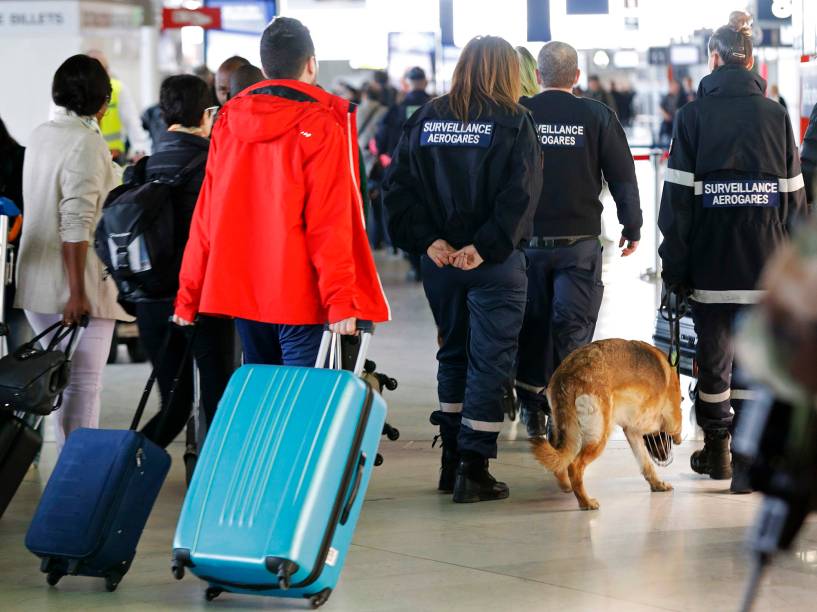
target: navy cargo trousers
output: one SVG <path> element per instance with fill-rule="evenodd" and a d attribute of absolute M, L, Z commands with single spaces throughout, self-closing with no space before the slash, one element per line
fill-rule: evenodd
<path fill-rule="evenodd" d="M 755 395 L 751 388 L 745 374 L 735 360 L 734 327 L 739 316 L 746 311 L 748 306 L 736 304 L 707 304 L 692 301 L 692 313 L 697 337 L 696 352 L 696 361 L 699 369 L 695 411 L 697 422 L 705 431 L 729 429 L 733 433 L 745 401 L 755 399 Z"/>
<path fill-rule="evenodd" d="M 592 341 L 604 291 L 602 280 L 602 248 L 598 239 L 586 239 L 570 245 L 526 250 L 528 261 L 528 301 L 520 341 L 518 364 L 516 376 L 516 388 L 519 398 L 535 406 L 544 407 L 545 400 L 543 393 L 556 369 L 570 353 Z"/>
<path fill-rule="evenodd" d="M 432 422 L 440 426 L 440 433 L 445 447 L 474 452 L 488 458 L 496 457 L 498 436 L 504 419 L 503 402 L 508 383 L 512 379 L 519 333 L 523 322 L 527 288 L 526 263 L 523 251 L 514 251 L 505 262 L 498 264 L 485 263 L 473 270 L 465 271 L 449 266 L 438 268 L 426 255 L 421 259 L 424 288 L 439 331 L 438 372 L 438 393 L 440 409 L 432 415 Z"/>

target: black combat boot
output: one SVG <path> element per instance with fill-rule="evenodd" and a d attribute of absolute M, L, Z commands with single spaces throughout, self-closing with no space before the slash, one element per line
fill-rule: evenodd
<path fill-rule="evenodd" d="M 452 493 L 454 489 L 457 470 L 460 460 L 460 456 L 456 449 L 450 449 L 445 445 L 443 445 L 438 490 L 443 493 Z"/>
<path fill-rule="evenodd" d="M 549 422 L 549 414 L 550 412 L 547 400 L 543 393 L 536 393 L 524 388 L 517 388 L 517 394 L 521 420 L 526 426 L 528 437 L 533 440 L 545 438 L 548 436 Z"/>
<path fill-rule="evenodd" d="M 704 430 L 704 448 L 692 453 L 690 463 L 692 469 L 699 474 L 708 474 L 712 479 L 721 480 L 730 479 L 732 475 L 731 460 L 729 447 L 730 437 L 727 429 L 719 430 Z"/>
<path fill-rule="evenodd" d="M 730 492 L 734 494 L 746 494 L 754 492 L 752 485 L 750 475 L 751 462 L 748 460 L 738 455 L 733 455 L 732 462 L 732 479 L 730 485 Z"/>
<path fill-rule="evenodd" d="M 458 465 L 453 493 L 453 501 L 457 503 L 470 503 L 503 499 L 509 497 L 509 488 L 505 483 L 496 481 L 488 470 L 488 460 L 476 453 L 465 451 Z"/>
<path fill-rule="evenodd" d="M 526 426 L 527 434 L 530 439 L 544 438 L 547 436 L 548 424 L 548 416 L 543 407 L 532 402 L 520 401 L 520 417 L 522 421 Z"/>
<path fill-rule="evenodd" d="M 457 432 L 449 429 L 442 424 L 437 411 L 431 414 L 430 423 L 440 426 L 440 434 L 434 437 L 434 444 L 436 444 L 437 440 L 441 438 L 442 446 L 441 465 L 438 486 L 439 491 L 445 493 L 453 493 L 456 476 L 457 467 L 460 461 L 460 456 L 457 445 Z"/>

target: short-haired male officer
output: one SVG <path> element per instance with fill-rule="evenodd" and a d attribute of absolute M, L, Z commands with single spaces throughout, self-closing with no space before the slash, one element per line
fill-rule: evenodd
<path fill-rule="evenodd" d="M 554 371 L 571 352 L 592 341 L 603 293 L 602 274 L 601 217 L 603 207 L 599 198 L 605 180 L 615 200 L 623 230 L 619 246 L 623 247 L 622 256 L 631 255 L 638 246 L 642 216 L 633 160 L 623 129 L 612 109 L 599 101 L 573 96 L 572 90 L 579 77 L 577 50 L 565 43 L 553 41 L 543 47 L 538 57 L 537 77 L 544 92 L 531 98 L 522 98 L 521 103 L 531 111 L 544 155 L 544 179 L 542 192 L 534 223 L 534 235 L 526 251 L 528 262 L 528 301 L 524 324 L 520 337 L 516 388 L 529 437 L 545 435 L 547 406 L 544 391 Z"/>

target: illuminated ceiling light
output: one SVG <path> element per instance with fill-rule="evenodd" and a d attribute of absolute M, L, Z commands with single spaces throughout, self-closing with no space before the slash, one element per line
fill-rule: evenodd
<path fill-rule="evenodd" d="M 607 52 L 603 50 L 597 50 L 593 57 L 593 63 L 597 66 L 601 68 L 606 68 L 610 63 L 610 58 Z"/>

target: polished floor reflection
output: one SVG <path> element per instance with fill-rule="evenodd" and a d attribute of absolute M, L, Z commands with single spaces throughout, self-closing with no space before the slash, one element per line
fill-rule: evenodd
<path fill-rule="evenodd" d="M 403 284 L 404 263 L 385 256 L 381 262 L 396 321 L 378 330 L 371 354 L 381 370 L 399 378 L 401 388 L 389 396 L 390 421 L 402 431 L 400 441 L 383 443 L 384 466 L 377 467 L 342 581 L 325 609 L 342 611 L 482 611 L 529 610 L 631 612 L 651 610 L 706 611 L 735 610 L 748 570 L 742 542 L 760 504 L 760 496 L 731 496 L 726 484 L 698 477 L 689 470 L 689 454 L 698 446 L 691 426 L 670 467 L 658 470 L 676 489 L 669 493 L 650 493 L 622 436 L 615 436 L 604 455 L 587 469 L 586 486 L 601 503 L 600 512 L 580 512 L 572 495 L 560 493 L 553 478 L 535 464 L 515 424 L 507 426 L 494 472 L 512 487 L 507 501 L 459 506 L 434 491 L 439 451 L 431 448 L 432 429 L 426 417 L 434 402 L 435 330 L 420 286 Z M 23 548 L 23 537 L 41 490 L 53 466 L 54 447 L 48 443 L 39 470 L 32 470 L 0 523 L 0 610 L 192 610 L 307 609 L 305 603 L 225 594 L 209 605 L 203 598 L 204 585 L 190 575 L 178 583 L 169 572 L 171 540 L 184 491 L 181 443 L 173 444 L 174 465 L 141 542 L 135 563 L 116 593 L 106 593 L 101 580 L 66 577 L 57 588 L 47 588 L 36 559 Z M 653 322 L 654 286 L 638 280 L 638 273 L 649 261 L 649 255 L 627 262 L 612 256 L 609 248 L 606 275 L 608 287 L 598 335 L 649 339 Z M 763 584 L 756 610 L 814 611 L 817 588 L 817 525 L 809 524 L 791 552 L 780 555 Z M 146 366 L 110 365 L 105 374 L 104 426 L 126 427 L 147 373 Z"/>

